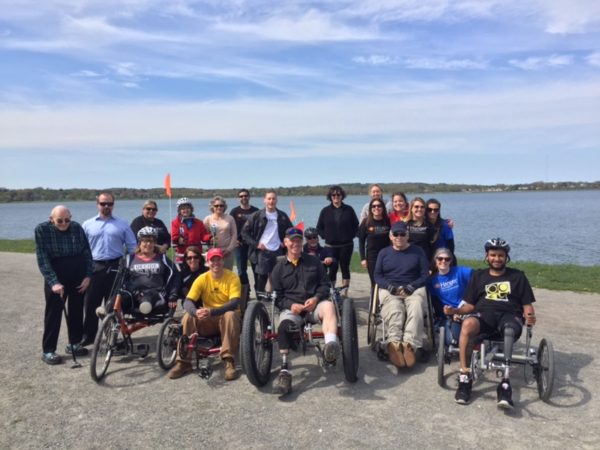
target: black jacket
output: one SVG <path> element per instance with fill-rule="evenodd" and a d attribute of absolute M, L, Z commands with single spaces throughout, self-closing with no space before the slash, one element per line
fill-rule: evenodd
<path fill-rule="evenodd" d="M 316 227 L 320 236 L 325 240 L 326 244 L 333 245 L 338 245 L 350 243 L 356 237 L 359 225 L 358 219 L 354 210 L 350 205 L 342 204 L 339 210 L 331 204 L 321 210 Z"/>
<path fill-rule="evenodd" d="M 262 209 L 249 216 L 242 230 L 242 239 L 249 247 L 249 260 L 253 263 L 257 263 L 257 247 L 264 232 L 268 221 L 266 215 L 266 209 Z M 278 209 L 277 210 L 278 235 L 282 243 L 286 232 L 285 231 L 293 225 L 286 213 Z"/>

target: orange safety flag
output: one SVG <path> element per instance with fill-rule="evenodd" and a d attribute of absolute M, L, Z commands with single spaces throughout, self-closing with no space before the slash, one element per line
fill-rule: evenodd
<path fill-rule="evenodd" d="M 304 232 L 304 222 L 302 221 L 298 223 L 295 227 L 299 229 L 303 232 Z"/>
<path fill-rule="evenodd" d="M 290 215 L 289 217 L 291 222 L 293 223 L 296 219 L 296 213 L 293 201 L 290 201 Z"/>
<path fill-rule="evenodd" d="M 170 198 L 172 197 L 171 184 L 171 178 L 169 172 L 165 177 L 164 184 L 166 195 Z"/>

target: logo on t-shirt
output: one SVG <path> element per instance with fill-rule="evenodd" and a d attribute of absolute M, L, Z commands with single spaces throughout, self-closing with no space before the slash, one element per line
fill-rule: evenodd
<path fill-rule="evenodd" d="M 486 298 L 487 300 L 496 301 L 500 301 L 507 302 L 511 291 L 510 281 L 501 281 L 503 282 L 492 283 L 485 286 Z"/>

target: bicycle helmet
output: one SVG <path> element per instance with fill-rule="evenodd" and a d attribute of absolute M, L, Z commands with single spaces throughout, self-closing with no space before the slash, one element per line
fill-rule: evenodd
<path fill-rule="evenodd" d="M 153 227 L 147 226 L 140 229 L 137 234 L 137 239 L 140 240 L 143 238 L 152 238 L 156 240 L 158 236 L 158 230 Z"/>
<path fill-rule="evenodd" d="M 187 205 L 188 205 L 193 208 L 192 202 L 186 197 L 182 197 L 184 198 L 180 198 L 177 202 L 177 209 L 179 210 L 182 206 Z"/>
<path fill-rule="evenodd" d="M 318 237 L 318 233 L 317 229 L 313 227 L 308 227 L 304 232 L 304 236 L 305 238 L 309 238 Z"/>
<path fill-rule="evenodd" d="M 504 250 L 508 256 L 510 251 L 510 247 L 508 243 L 500 237 L 497 237 L 487 240 L 484 246 L 486 253 L 490 250 L 492 249 L 496 250 L 497 249 Z"/>

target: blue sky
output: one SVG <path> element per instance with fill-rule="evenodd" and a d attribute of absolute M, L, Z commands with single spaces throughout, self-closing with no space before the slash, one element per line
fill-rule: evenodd
<path fill-rule="evenodd" d="M 595 0 L 330 0 L 326 1 L 208 0 L 124 0 L 0 0 L 0 187 L 160 187 L 167 171 L 171 173 L 173 187 L 260 187 L 353 182 L 510 183 L 541 181 L 597 181 L 600 177 L 600 3 Z"/>

